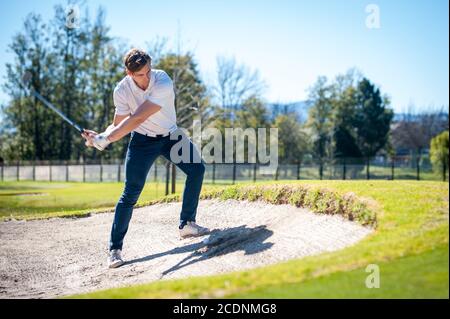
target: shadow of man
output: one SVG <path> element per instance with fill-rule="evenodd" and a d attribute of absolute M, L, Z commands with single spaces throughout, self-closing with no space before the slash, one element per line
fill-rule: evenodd
<path fill-rule="evenodd" d="M 130 264 L 148 261 L 154 259 L 168 255 L 177 254 L 181 254 L 191 252 L 189 255 L 172 267 L 162 272 L 161 278 L 170 273 L 178 270 L 184 267 L 215 257 L 221 256 L 242 250 L 248 255 L 255 254 L 273 247 L 273 243 L 265 243 L 266 239 L 273 235 L 273 231 L 269 230 L 266 225 L 262 225 L 255 227 L 247 227 L 247 225 L 241 225 L 241 226 L 212 231 L 208 238 L 199 242 L 172 249 L 171 250 L 128 261 L 126 264 Z"/>

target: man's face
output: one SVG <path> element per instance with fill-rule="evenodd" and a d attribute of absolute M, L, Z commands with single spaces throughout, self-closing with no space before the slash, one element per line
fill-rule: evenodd
<path fill-rule="evenodd" d="M 146 90 L 149 85 L 151 72 L 150 62 L 143 67 L 143 68 L 138 71 L 134 72 L 134 73 L 127 70 L 127 74 L 130 75 L 135 82 L 141 89 Z"/>

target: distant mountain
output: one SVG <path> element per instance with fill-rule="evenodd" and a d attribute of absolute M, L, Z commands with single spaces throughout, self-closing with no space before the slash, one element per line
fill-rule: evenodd
<path fill-rule="evenodd" d="M 308 113 L 311 106 L 307 101 L 297 101 L 299 102 L 285 103 L 270 103 L 267 105 L 272 119 L 276 118 L 280 114 L 290 114 L 294 113 L 297 115 L 297 119 L 301 122 L 305 122 L 308 118 Z M 405 113 L 395 113 L 393 119 L 393 123 L 398 122 L 404 120 L 408 116 L 410 121 L 420 121 L 427 113 L 422 114 L 408 115 Z M 439 120 L 448 122 L 449 116 L 449 112 L 441 112 L 438 116 Z"/>
<path fill-rule="evenodd" d="M 424 116 L 430 115 L 426 113 L 418 114 L 413 114 L 399 113 L 395 113 L 393 118 L 393 122 L 396 122 L 403 121 L 406 119 L 413 122 L 415 121 L 418 122 L 422 120 Z M 449 116 L 448 112 L 440 112 L 438 115 L 438 119 L 442 121 L 448 121 L 449 117 Z"/>

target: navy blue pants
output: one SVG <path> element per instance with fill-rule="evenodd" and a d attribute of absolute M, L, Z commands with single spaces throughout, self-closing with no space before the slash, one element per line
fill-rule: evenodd
<path fill-rule="evenodd" d="M 127 232 L 133 209 L 143 189 L 149 170 L 156 159 L 160 154 L 172 162 L 170 156 L 170 151 L 173 145 L 180 140 L 171 140 L 169 136 L 156 138 L 143 135 L 136 132 L 132 132 L 125 163 L 125 188 L 116 206 L 114 219 L 111 232 L 109 249 L 122 249 L 124 238 Z M 199 197 L 202 185 L 205 168 L 203 161 L 196 163 L 193 162 L 193 152 L 197 152 L 191 141 L 189 141 L 190 153 L 190 161 L 186 163 L 183 161 L 175 165 L 183 171 L 187 176 L 183 196 L 182 209 L 180 215 L 180 222 L 195 221 Z"/>

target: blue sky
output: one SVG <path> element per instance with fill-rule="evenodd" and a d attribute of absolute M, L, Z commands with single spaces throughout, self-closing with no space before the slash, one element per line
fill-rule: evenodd
<path fill-rule="evenodd" d="M 169 44 L 175 44 L 180 29 L 183 48 L 193 50 L 205 82 L 212 82 L 215 76 L 216 57 L 220 55 L 233 56 L 241 63 L 258 70 L 269 87 L 264 97 L 271 102 L 292 102 L 306 99 L 308 89 L 321 74 L 331 78 L 355 66 L 390 96 L 394 110 L 398 112 L 405 110 L 408 104 L 413 103 L 420 109 L 449 105 L 449 21 L 447 0 L 388 0 L 319 0 L 315 1 L 287 0 L 202 0 L 142 1 L 92 0 L 87 2 L 92 14 L 100 4 L 107 10 L 106 22 L 111 28 L 111 35 L 127 40 L 130 45 L 142 47 L 157 36 L 169 38 Z M 1 28 L 0 47 L 3 52 L 0 61 L 0 79 L 4 83 L 5 69 L 4 64 L 12 60 L 11 53 L 5 53 L 13 35 L 21 29 L 27 13 L 35 11 L 47 19 L 53 17 L 53 6 L 64 0 L 18 0 L 14 1 L 0 0 Z M 366 19 L 369 14 L 365 11 L 367 4 L 376 4 L 380 10 L 380 29 L 370 29 L 366 27 Z M 8 98 L 2 91 L 0 95 L 0 102 L 6 102 Z"/>

